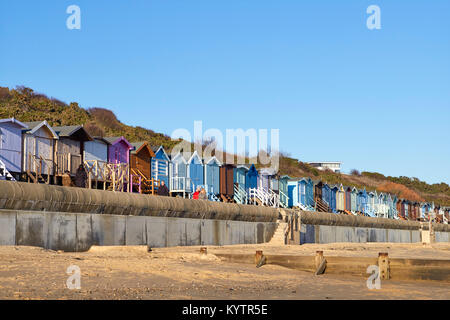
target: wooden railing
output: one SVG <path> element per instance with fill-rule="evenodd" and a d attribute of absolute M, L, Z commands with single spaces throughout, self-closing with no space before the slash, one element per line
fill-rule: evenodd
<path fill-rule="evenodd" d="M 111 191 L 117 191 L 124 192 L 126 191 L 131 192 L 131 186 L 129 182 L 130 173 L 129 168 L 129 164 L 123 163 L 107 163 L 108 172 L 111 183 Z"/>
<path fill-rule="evenodd" d="M 5 164 L 0 159 L 0 180 L 4 180 L 15 181 L 15 179 L 10 173 L 7 169 Z"/>
<path fill-rule="evenodd" d="M 330 211 L 328 203 L 324 200 L 317 197 L 315 203 L 316 201 L 316 211 L 321 212 L 328 212 Z"/>
<path fill-rule="evenodd" d="M 106 190 L 106 184 L 109 183 L 109 190 L 122 192 L 131 190 L 130 179 L 129 165 L 125 163 L 118 163 L 120 164 L 110 163 L 98 160 L 85 160 L 84 163 L 85 168 L 88 174 L 88 187 L 92 189 L 92 183 L 94 180 L 98 186 L 98 182 L 103 183 L 103 189 Z"/>
<path fill-rule="evenodd" d="M 92 182 L 96 182 L 97 187 L 99 182 L 103 183 L 103 188 L 105 191 L 106 187 L 106 182 L 110 182 L 109 176 L 110 176 L 108 167 L 107 166 L 107 162 L 98 160 L 85 160 L 84 163 L 85 168 L 88 174 L 88 179 L 89 183 L 88 184 L 89 188 L 92 188 Z"/>
<path fill-rule="evenodd" d="M 244 188 L 243 188 L 239 185 L 236 182 L 234 185 L 234 199 L 236 203 L 245 204 L 249 203 L 248 202 L 248 197 L 247 193 Z"/>
<path fill-rule="evenodd" d="M 29 152 L 27 155 L 27 165 L 26 172 L 28 176 L 34 183 L 43 182 L 49 184 L 51 175 L 53 175 L 55 165 L 52 159 L 45 159 L 41 156 L 37 156 Z M 44 179 L 43 175 L 46 175 L 46 179 Z"/>
<path fill-rule="evenodd" d="M 193 186 L 192 181 L 190 178 L 184 177 L 171 177 L 170 191 L 173 192 L 178 192 L 189 193 L 193 191 Z"/>
<path fill-rule="evenodd" d="M 138 191 L 139 193 L 150 194 L 155 195 L 156 191 L 160 184 L 160 181 L 152 178 L 148 178 L 138 169 L 134 168 L 132 169 L 131 170 L 131 184 L 134 186 L 138 186 Z"/>
<path fill-rule="evenodd" d="M 287 208 L 289 204 L 289 198 L 285 193 L 280 190 L 279 192 L 280 198 L 280 206 L 285 207 L 283 208 Z"/>

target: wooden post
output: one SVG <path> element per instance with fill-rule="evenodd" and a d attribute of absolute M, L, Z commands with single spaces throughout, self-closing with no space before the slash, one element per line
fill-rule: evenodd
<path fill-rule="evenodd" d="M 430 244 L 434 243 L 435 241 L 435 234 L 432 222 L 432 216 L 430 216 L 429 223 L 429 238 Z"/>
<path fill-rule="evenodd" d="M 71 155 L 69 152 L 67 155 L 67 160 L 68 158 L 67 163 L 68 163 L 67 166 L 68 166 L 67 170 L 68 170 L 72 173 L 73 173 L 72 170 L 72 165 L 71 167 L 72 162 Z"/>
<path fill-rule="evenodd" d="M 315 275 L 320 275 L 324 273 L 326 268 L 327 262 L 325 258 L 323 256 L 323 251 L 316 251 L 315 263 L 316 269 Z"/>
<path fill-rule="evenodd" d="M 378 265 L 379 269 L 380 279 L 385 280 L 389 280 L 390 278 L 390 265 L 388 253 L 379 253 L 378 261 Z"/>
<path fill-rule="evenodd" d="M 142 179 L 140 175 L 139 177 L 139 193 L 142 194 L 142 189 L 141 185 L 142 183 Z"/>
<path fill-rule="evenodd" d="M 201 247 L 200 250 L 200 254 L 205 255 L 207 255 L 207 248 L 205 247 Z"/>
<path fill-rule="evenodd" d="M 89 168 L 88 173 L 89 189 L 92 189 L 92 175 L 91 168 Z"/>
<path fill-rule="evenodd" d="M 257 250 L 255 256 L 255 263 L 257 268 L 259 268 L 264 265 L 266 264 L 266 258 L 263 254 L 263 251 L 261 250 Z"/>
<path fill-rule="evenodd" d="M 323 251 L 316 251 L 315 261 L 315 265 L 316 269 L 320 266 L 320 264 L 323 259 Z"/>

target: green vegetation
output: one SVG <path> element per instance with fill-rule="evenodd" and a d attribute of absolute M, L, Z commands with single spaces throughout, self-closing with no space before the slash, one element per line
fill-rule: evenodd
<path fill-rule="evenodd" d="M 7 118 L 14 117 L 24 122 L 31 121 L 47 120 L 51 126 L 78 125 L 84 125 L 88 132 L 94 136 L 123 136 L 130 141 L 141 141 L 145 140 L 156 146 L 162 145 L 170 150 L 178 141 L 172 141 L 169 136 L 162 134 L 140 127 L 134 127 L 123 124 L 118 120 L 112 111 L 106 109 L 100 108 L 83 109 L 75 102 L 67 104 L 54 98 L 50 98 L 43 94 L 37 93 L 30 88 L 20 87 L 11 90 L 4 87 L 0 87 L 0 118 Z"/>
<path fill-rule="evenodd" d="M 169 136 L 144 128 L 125 125 L 118 120 L 112 111 L 102 108 L 95 108 L 83 109 L 75 101 L 68 104 L 54 98 L 50 98 L 43 94 L 37 93 L 30 88 L 22 87 L 11 89 L 0 86 L 0 118 L 7 118 L 14 117 L 22 121 L 31 121 L 46 120 L 53 126 L 68 125 L 83 125 L 92 136 L 123 136 L 130 141 L 148 141 L 155 146 L 163 145 L 167 150 L 171 150 L 179 141 L 171 141 Z M 280 174 L 295 177 L 309 177 L 315 180 L 321 180 L 330 184 L 342 184 L 346 186 L 354 186 L 358 188 L 365 188 L 369 191 L 375 190 L 392 193 L 413 200 L 421 199 L 450 207 L 450 185 L 443 183 L 430 185 L 416 178 L 400 177 L 387 177 L 379 173 L 369 172 L 360 172 L 352 169 L 352 175 L 338 174 L 331 171 L 320 171 L 303 162 L 285 155 L 280 156 Z"/>

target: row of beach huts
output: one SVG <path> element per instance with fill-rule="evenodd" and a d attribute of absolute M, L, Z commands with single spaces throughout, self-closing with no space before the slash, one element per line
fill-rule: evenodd
<path fill-rule="evenodd" d="M 303 210 L 395 219 L 428 221 L 430 217 L 439 222 L 448 224 L 450 208 L 398 198 L 392 194 L 373 191 L 359 190 L 354 187 L 330 184 L 308 178 L 294 178 L 287 176 L 281 176 L 271 168 L 264 168 L 257 170 L 254 164 L 237 165 L 222 163 L 214 156 L 203 158 L 195 151 L 188 155 L 181 153 L 170 156 L 162 146 L 151 146 L 147 141 L 130 142 L 123 137 L 91 137 L 82 125 L 57 127 L 51 126 L 46 121 L 22 122 L 10 117 L 10 119 L 0 119 L 0 179 L 24 181 L 32 183 L 63 184 L 63 175 L 75 176 L 79 167 L 83 166 L 88 178 L 85 187 L 124 192 L 137 192 L 145 194 L 156 194 L 163 180 L 171 195 L 191 198 L 193 193 L 201 187 L 205 189 L 209 200 L 216 201 L 289 208 L 299 208 Z"/>

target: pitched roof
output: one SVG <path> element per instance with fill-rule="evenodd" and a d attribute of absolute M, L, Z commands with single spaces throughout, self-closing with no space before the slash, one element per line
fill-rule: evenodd
<path fill-rule="evenodd" d="M 259 171 L 260 173 L 268 175 L 276 175 L 277 173 L 277 171 L 273 168 L 269 167 L 267 168 L 261 168 Z"/>
<path fill-rule="evenodd" d="M 44 126 L 50 131 L 52 135 L 55 139 L 59 139 L 59 137 L 55 131 L 53 129 L 48 123 L 45 119 L 44 121 L 38 121 L 28 122 L 24 122 L 24 124 L 28 127 L 27 129 L 23 129 L 22 132 L 28 132 L 32 134 Z"/>
<path fill-rule="evenodd" d="M 133 142 L 129 143 L 135 148 L 131 151 L 132 154 L 136 154 L 137 152 L 146 142 L 142 141 L 143 142 Z"/>
<path fill-rule="evenodd" d="M 157 153 L 158 152 L 161 147 L 162 149 L 162 146 L 152 146 L 151 148 L 154 153 Z"/>
<path fill-rule="evenodd" d="M 44 122 L 47 122 L 45 121 L 33 121 L 29 122 L 23 122 L 26 126 L 27 124 L 28 129 L 31 130 L 35 129 L 36 127 L 40 125 Z"/>
<path fill-rule="evenodd" d="M 140 142 L 134 142 L 130 143 L 133 148 L 134 146 L 134 149 L 132 149 L 131 154 L 137 154 L 140 149 L 147 145 L 150 151 L 150 155 L 151 157 L 155 157 L 155 152 L 154 154 L 153 148 L 151 148 L 149 143 L 146 141 L 142 141 Z"/>
<path fill-rule="evenodd" d="M 128 141 L 125 137 L 121 136 L 119 137 L 104 137 L 103 139 L 110 143 L 110 144 L 114 144 L 120 140 L 124 141 L 129 147 L 131 150 L 133 147 Z"/>
<path fill-rule="evenodd" d="M 98 136 L 94 136 L 93 138 L 94 140 L 98 140 L 103 142 L 109 145 L 111 144 L 111 143 L 102 137 Z"/>
<path fill-rule="evenodd" d="M 54 131 L 58 134 L 59 137 L 70 137 L 81 130 L 82 132 L 82 140 L 92 141 L 92 137 L 86 131 L 83 126 L 79 125 L 74 125 L 72 126 L 63 126 L 53 127 Z"/>
<path fill-rule="evenodd" d="M 115 143 L 118 140 L 122 138 L 120 137 L 103 137 L 103 139 L 107 141 L 111 144 Z"/>
<path fill-rule="evenodd" d="M 0 123 L 7 123 L 9 122 L 14 123 L 24 128 L 28 128 L 26 127 L 28 126 L 14 118 L 10 118 L 6 119 L 0 119 Z"/>
<path fill-rule="evenodd" d="M 205 164 L 209 164 L 210 162 L 214 161 L 220 166 L 222 165 L 221 161 L 218 160 L 216 156 L 208 156 L 203 159 Z"/>

